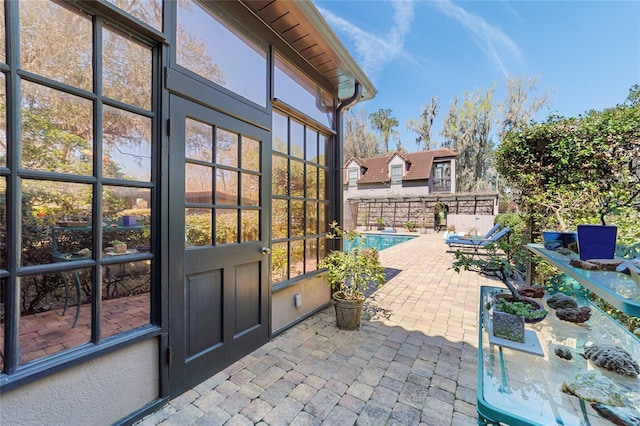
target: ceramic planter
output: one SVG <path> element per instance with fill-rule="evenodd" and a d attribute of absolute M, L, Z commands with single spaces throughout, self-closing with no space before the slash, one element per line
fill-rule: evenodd
<path fill-rule="evenodd" d="M 543 240 L 545 244 L 548 243 L 559 241 L 565 249 L 568 245 L 577 241 L 577 236 L 576 232 L 570 231 L 548 231 L 544 230 L 546 231 L 542 231 Z"/>
<path fill-rule="evenodd" d="M 578 241 L 580 260 L 599 259 L 613 259 L 614 257 L 617 233 L 617 227 L 612 225 L 578 225 Z"/>
<path fill-rule="evenodd" d="M 334 293 L 333 299 L 336 316 L 337 327 L 346 330 L 355 330 L 359 328 L 364 303 L 364 299 L 360 300 L 339 299 Z"/>

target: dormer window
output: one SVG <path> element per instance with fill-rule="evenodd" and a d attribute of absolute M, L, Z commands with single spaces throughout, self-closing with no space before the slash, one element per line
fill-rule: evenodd
<path fill-rule="evenodd" d="M 402 174 L 403 170 L 402 169 L 402 165 L 392 165 L 391 168 L 391 182 L 392 184 L 401 183 L 402 181 Z"/>

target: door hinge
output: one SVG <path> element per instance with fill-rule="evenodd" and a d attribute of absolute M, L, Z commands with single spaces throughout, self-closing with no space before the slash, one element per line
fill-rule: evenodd
<path fill-rule="evenodd" d="M 171 136 L 171 119 L 167 119 L 167 136 Z"/>
<path fill-rule="evenodd" d="M 168 366 L 171 366 L 172 362 L 172 347 L 168 346 L 170 347 L 167 347 L 166 356 L 167 354 L 167 362 Z"/>

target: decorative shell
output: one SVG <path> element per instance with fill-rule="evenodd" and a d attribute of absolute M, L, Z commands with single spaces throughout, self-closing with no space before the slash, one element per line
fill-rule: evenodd
<path fill-rule="evenodd" d="M 609 344 L 585 344 L 583 357 L 590 360 L 596 365 L 621 375 L 632 377 L 637 377 L 640 372 L 640 368 L 637 362 L 633 359 L 631 355 L 621 347 Z"/>
<path fill-rule="evenodd" d="M 574 395 L 589 402 L 601 403 L 610 406 L 621 407 L 625 406 L 620 389 L 616 383 L 596 371 L 584 371 L 575 375 L 575 380 L 571 383 L 563 382 L 562 387 L 563 392 Z"/>

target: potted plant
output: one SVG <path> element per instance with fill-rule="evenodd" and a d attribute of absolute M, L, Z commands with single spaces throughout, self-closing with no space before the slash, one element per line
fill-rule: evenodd
<path fill-rule="evenodd" d="M 416 222 L 414 221 L 408 221 L 402 226 L 409 232 L 415 232 L 416 228 Z"/>
<path fill-rule="evenodd" d="M 375 219 L 375 223 L 377 226 L 377 230 L 384 230 L 385 228 L 385 223 L 383 218 L 379 217 Z"/>
<path fill-rule="evenodd" d="M 125 242 L 118 240 L 114 240 L 110 242 L 114 253 L 126 253 L 127 249 L 127 245 Z"/>
<path fill-rule="evenodd" d="M 339 239 L 344 238 L 352 243 L 352 247 L 349 251 L 335 250 L 330 251 L 318 265 L 327 270 L 327 280 L 333 291 L 332 296 L 336 314 L 337 326 L 342 329 L 353 330 L 359 328 L 361 315 L 365 299 L 365 292 L 372 286 L 380 287 L 385 281 L 384 269 L 379 261 L 377 250 L 365 247 L 362 239 L 356 240 L 361 235 L 356 231 L 345 231 L 335 221 L 330 224 L 331 230 L 327 237 L 331 239 Z"/>

